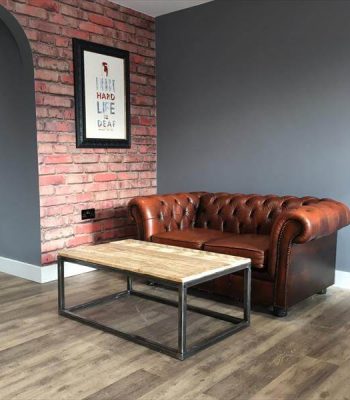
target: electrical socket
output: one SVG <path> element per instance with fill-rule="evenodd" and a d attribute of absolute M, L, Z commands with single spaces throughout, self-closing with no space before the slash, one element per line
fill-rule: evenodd
<path fill-rule="evenodd" d="M 95 217 L 95 209 L 93 208 L 89 209 L 86 209 L 81 211 L 81 214 L 82 220 L 90 219 L 94 219 Z"/>

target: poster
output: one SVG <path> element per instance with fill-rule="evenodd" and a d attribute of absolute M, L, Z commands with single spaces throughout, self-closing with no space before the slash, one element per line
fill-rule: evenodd
<path fill-rule="evenodd" d="M 129 77 L 129 54 L 125 51 L 75 39 L 74 48 L 75 88 L 77 135 L 77 147 L 130 147 Z"/>

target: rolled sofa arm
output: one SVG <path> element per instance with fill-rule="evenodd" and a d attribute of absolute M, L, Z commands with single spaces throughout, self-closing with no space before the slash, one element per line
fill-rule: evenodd
<path fill-rule="evenodd" d="M 319 202 L 288 211 L 282 212 L 273 225 L 272 234 L 272 239 L 276 241 L 284 226 L 288 221 L 292 221 L 300 225 L 300 231 L 293 241 L 295 243 L 303 243 L 329 235 L 350 224 L 350 210 L 345 204 L 329 199 L 324 199 Z"/>
<path fill-rule="evenodd" d="M 195 220 L 200 198 L 205 192 L 192 192 L 190 193 L 179 193 L 163 195 L 153 195 L 133 198 L 129 203 L 129 212 L 136 223 L 138 235 L 138 239 L 149 241 L 153 235 L 164 232 L 173 230 L 189 228 L 194 226 Z"/>
<path fill-rule="evenodd" d="M 293 243 L 301 244 L 316 239 L 333 234 L 338 230 L 350 224 L 350 210 L 345 204 L 329 199 L 323 199 L 316 203 L 290 210 L 285 211 L 280 214 L 274 223 L 271 231 L 269 263 L 268 270 L 271 277 L 275 276 L 277 270 L 282 268 L 283 264 L 287 268 L 289 264 L 289 258 L 291 247 Z"/>

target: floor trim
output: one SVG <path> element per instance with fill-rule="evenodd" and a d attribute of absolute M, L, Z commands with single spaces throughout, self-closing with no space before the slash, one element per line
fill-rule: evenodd
<path fill-rule="evenodd" d="M 347 289 L 350 289 L 350 272 L 338 270 L 336 270 L 335 273 L 335 282 L 334 286 Z"/>
<path fill-rule="evenodd" d="M 11 259 L 0 257 L 0 271 L 7 274 L 12 275 L 39 283 L 45 283 L 57 280 L 57 264 L 53 264 L 46 266 L 41 267 L 34 265 Z M 95 269 L 76 264 L 67 262 L 65 264 L 65 276 L 67 277 L 76 275 L 92 271 Z"/>

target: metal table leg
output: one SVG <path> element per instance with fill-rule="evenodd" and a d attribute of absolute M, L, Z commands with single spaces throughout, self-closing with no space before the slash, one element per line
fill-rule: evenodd
<path fill-rule="evenodd" d="M 251 303 L 251 268 L 249 267 L 245 269 L 244 270 L 244 320 L 250 324 Z"/>
<path fill-rule="evenodd" d="M 64 278 L 64 260 L 59 257 L 58 258 L 58 306 L 59 312 L 63 311 L 65 307 L 65 297 Z"/>
<path fill-rule="evenodd" d="M 187 312 L 187 288 L 182 284 L 179 288 L 178 314 L 178 350 L 181 358 L 185 356 L 186 350 L 186 334 Z"/>
<path fill-rule="evenodd" d="M 132 277 L 128 276 L 127 276 L 127 292 L 130 294 L 132 292 L 133 288 L 133 282 Z"/>

